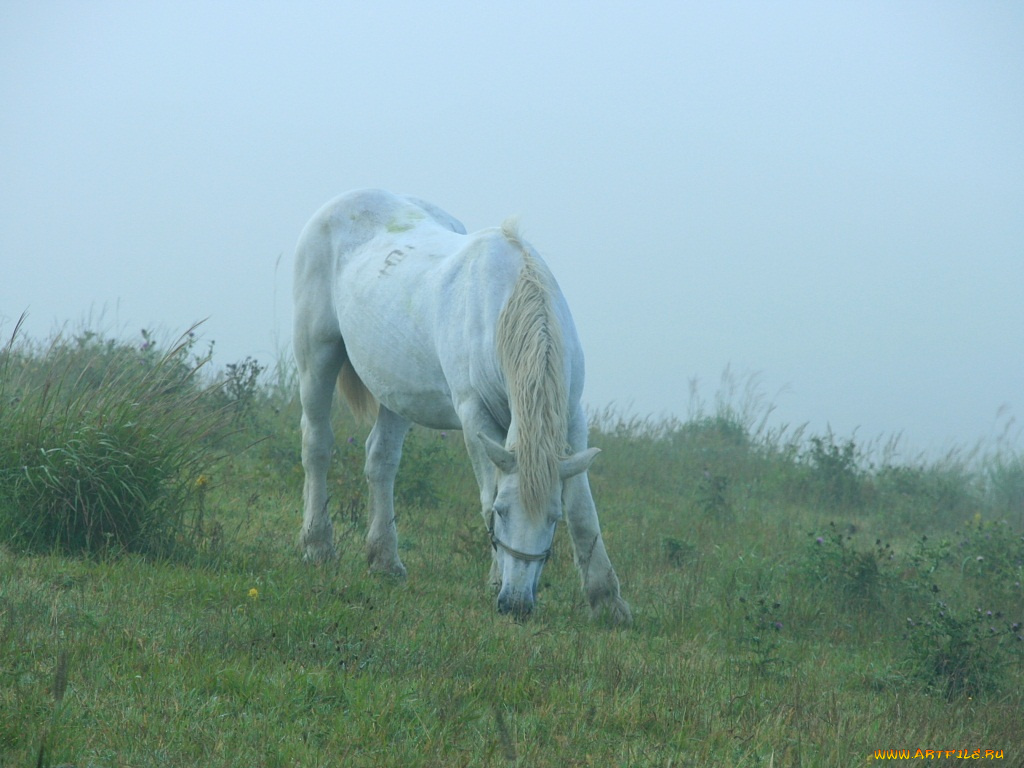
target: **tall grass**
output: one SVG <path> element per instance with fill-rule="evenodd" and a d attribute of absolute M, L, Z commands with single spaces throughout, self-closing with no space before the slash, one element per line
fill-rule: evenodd
<path fill-rule="evenodd" d="M 59 335 L 43 346 L 19 339 L 17 326 L 0 354 L 0 534 L 14 546 L 37 552 L 56 549 L 70 553 L 120 551 L 166 554 L 182 543 L 199 481 L 212 462 L 212 439 L 224 429 L 223 419 L 198 373 L 206 360 L 191 356 L 195 336 L 191 330 L 162 351 L 146 331 L 138 347 L 86 332 L 70 337 Z"/>

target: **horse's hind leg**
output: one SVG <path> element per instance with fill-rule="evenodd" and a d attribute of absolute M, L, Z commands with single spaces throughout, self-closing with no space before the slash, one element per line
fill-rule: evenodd
<path fill-rule="evenodd" d="M 305 560 L 320 561 L 336 557 L 333 539 L 333 527 L 328 509 L 326 477 L 333 450 L 334 436 L 330 420 L 330 414 L 335 383 L 345 357 L 345 348 L 340 335 L 331 340 L 311 338 L 312 334 L 297 334 L 295 349 L 300 382 L 300 395 L 302 407 L 302 463 L 305 471 L 304 494 L 304 512 L 300 541 Z"/>
<path fill-rule="evenodd" d="M 403 442 L 411 426 L 411 422 L 380 405 L 377 419 L 368 439 L 365 471 L 370 493 L 371 518 L 367 540 L 368 565 L 371 571 L 404 577 L 407 572 L 398 555 L 396 519 L 394 508 L 394 484 L 400 462 Z"/>

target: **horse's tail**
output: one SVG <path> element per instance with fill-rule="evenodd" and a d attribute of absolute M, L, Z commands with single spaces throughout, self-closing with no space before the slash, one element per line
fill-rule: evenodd
<path fill-rule="evenodd" d="M 338 378 L 338 390 L 359 422 L 372 424 L 376 419 L 378 411 L 378 404 L 347 358 L 340 371 Z"/>

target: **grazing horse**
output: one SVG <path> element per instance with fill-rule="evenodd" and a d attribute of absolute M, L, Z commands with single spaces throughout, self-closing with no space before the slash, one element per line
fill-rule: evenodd
<path fill-rule="evenodd" d="M 305 472 L 303 523 L 300 538 L 306 560 L 322 560 L 336 556 L 325 481 L 333 446 L 330 412 L 335 382 L 355 413 L 376 419 L 367 442 L 365 472 L 371 496 L 367 548 L 370 571 L 406 575 L 398 553 L 393 489 L 404 439 L 413 422 L 435 429 L 461 429 L 479 487 L 482 512 L 492 544 L 491 585 L 498 589 L 497 610 L 523 618 L 533 609 L 542 568 L 549 555 L 557 522 L 565 515 L 582 584 L 594 615 L 605 615 L 618 624 L 632 620 L 603 542 L 586 472 L 599 450 L 587 448 L 588 426 L 580 401 L 585 363 L 566 300 L 539 254 L 520 238 L 513 223 L 468 235 L 460 222 L 430 203 L 373 189 L 344 194 L 323 206 L 305 226 L 296 248 L 294 349 L 299 373 L 302 410 L 302 461 Z"/>

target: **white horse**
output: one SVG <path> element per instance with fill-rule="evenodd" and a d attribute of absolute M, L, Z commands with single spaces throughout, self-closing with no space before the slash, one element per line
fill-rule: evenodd
<path fill-rule="evenodd" d="M 435 429 L 462 429 L 479 488 L 482 511 L 492 543 L 491 585 L 498 589 L 497 610 L 523 617 L 532 610 L 543 565 L 550 554 L 555 528 L 564 507 L 583 588 L 595 615 L 605 614 L 616 623 L 629 623 L 631 616 L 603 543 L 586 472 L 599 450 L 587 448 L 588 426 L 580 401 L 585 363 L 566 301 L 543 261 L 510 224 L 468 235 L 460 222 L 430 203 L 377 190 L 361 190 L 334 199 L 316 213 L 301 233 L 296 253 L 294 349 L 299 372 L 302 409 L 302 462 L 305 470 L 304 517 L 300 538 L 306 559 L 321 560 L 336 556 L 325 481 L 333 446 L 330 412 L 335 381 L 355 413 L 377 418 L 367 442 L 365 471 L 370 491 L 371 516 L 367 540 L 370 570 L 403 576 L 406 570 L 398 555 L 393 489 L 404 439 L 413 422 Z"/>

